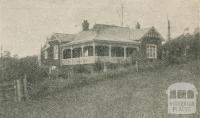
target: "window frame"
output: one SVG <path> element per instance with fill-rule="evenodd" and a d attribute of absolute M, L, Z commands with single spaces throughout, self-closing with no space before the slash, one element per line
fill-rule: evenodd
<path fill-rule="evenodd" d="M 194 99 L 195 98 L 195 94 L 193 90 L 187 90 L 187 99 Z M 190 95 L 192 95 L 191 97 Z M 192 92 L 190 93 L 190 92 Z M 190 93 L 190 94 L 189 94 Z M 192 93 L 192 94 L 191 94 Z"/>
<path fill-rule="evenodd" d="M 71 49 L 65 48 L 67 49 L 63 49 L 62 52 L 62 59 L 71 59 L 72 56 L 71 51 L 72 53 Z"/>
<path fill-rule="evenodd" d="M 146 54 L 148 59 L 157 59 L 157 45 L 155 44 L 146 44 Z"/>
<path fill-rule="evenodd" d="M 177 91 L 175 90 L 170 90 L 169 97 L 171 99 L 176 99 L 177 97 Z"/>
<path fill-rule="evenodd" d="M 187 99 L 187 90 L 177 90 L 177 99 Z"/>

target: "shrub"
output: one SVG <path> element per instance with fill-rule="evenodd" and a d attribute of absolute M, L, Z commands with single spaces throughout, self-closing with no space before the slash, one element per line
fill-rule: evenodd
<path fill-rule="evenodd" d="M 45 67 L 41 67 L 38 65 L 38 61 L 37 56 L 30 56 L 28 57 L 20 58 L 20 59 L 13 57 L 2 57 L 1 60 L 2 68 L 0 70 L 0 74 L 1 80 L 11 80 L 23 78 L 26 73 L 27 77 L 27 78 L 29 82 L 33 82 L 34 83 L 35 81 L 42 80 L 42 78 L 47 77 L 47 75 L 48 69 Z"/>
<path fill-rule="evenodd" d="M 200 56 L 200 43 L 199 34 L 196 34 L 187 36 L 182 35 L 179 37 L 170 41 L 166 42 L 162 47 L 162 59 L 166 60 L 168 63 L 169 64 L 180 64 L 185 63 L 192 60 L 198 59 Z"/>

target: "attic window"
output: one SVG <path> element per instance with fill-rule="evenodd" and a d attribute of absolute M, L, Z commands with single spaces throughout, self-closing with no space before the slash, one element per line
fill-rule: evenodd
<path fill-rule="evenodd" d="M 157 46 L 154 44 L 147 44 L 146 46 L 146 50 L 147 58 L 152 59 L 156 59 L 157 57 Z"/>

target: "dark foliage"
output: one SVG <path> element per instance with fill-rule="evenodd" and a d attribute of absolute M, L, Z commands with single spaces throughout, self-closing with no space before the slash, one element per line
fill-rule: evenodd
<path fill-rule="evenodd" d="M 21 58 L 19 59 L 14 57 L 8 56 L 4 57 L 2 57 L 0 61 L 1 62 L 0 67 L 1 65 L 0 72 L 0 79 L 1 81 L 6 80 L 11 80 L 23 78 L 25 74 L 26 74 L 28 81 L 33 82 L 37 81 L 35 80 L 40 80 L 42 78 L 47 76 L 47 69 L 43 67 L 40 67 L 38 64 L 37 56 L 32 56 Z"/>
<path fill-rule="evenodd" d="M 20 68 L 19 62 L 18 64 L 19 60 L 20 59 L 9 57 L 5 56 L 7 57 L 1 57 L 0 64 L 1 68 L 0 66 L 0 78 L 1 76 L 0 80 L 2 81 L 3 80 L 11 80 L 19 77 L 20 76 L 21 76 L 19 72 L 18 71 L 19 67 Z"/>
<path fill-rule="evenodd" d="M 191 60 L 193 60 L 200 59 L 200 40 L 199 33 L 192 35 L 182 35 L 177 38 L 167 42 L 162 46 L 162 58 L 166 60 L 169 64 L 178 64 L 185 63 Z"/>

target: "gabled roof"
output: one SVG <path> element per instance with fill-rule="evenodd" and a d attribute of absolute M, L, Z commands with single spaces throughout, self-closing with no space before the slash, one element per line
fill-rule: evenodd
<path fill-rule="evenodd" d="M 94 40 L 95 36 L 96 38 L 97 32 L 93 30 L 89 30 L 87 31 L 82 31 L 77 34 L 72 42 L 78 42 L 76 41 L 80 42 L 83 41 L 87 41 Z"/>
<path fill-rule="evenodd" d="M 174 39 L 179 40 L 188 40 L 192 39 L 192 35 L 188 33 L 186 34 L 182 34 L 176 38 Z"/>
<path fill-rule="evenodd" d="M 75 35 L 74 34 L 70 34 L 58 33 L 54 33 L 46 40 L 50 41 L 54 41 L 65 42 L 70 42 L 74 39 Z"/>
<path fill-rule="evenodd" d="M 125 42 L 130 42 L 134 43 L 134 41 L 130 40 L 129 35 L 130 37 L 130 31 L 128 27 L 120 27 L 116 26 L 102 25 L 98 24 L 94 26 L 94 28 L 87 31 L 83 31 L 78 33 L 72 42 L 69 43 L 75 43 L 89 41 L 93 40 L 104 41 L 108 41 Z"/>
<path fill-rule="evenodd" d="M 132 29 L 131 31 L 131 35 L 130 39 L 133 40 L 139 40 L 153 28 L 151 27 L 147 28 L 139 29 Z"/>
<path fill-rule="evenodd" d="M 70 34 L 54 33 L 50 38 L 50 40 L 57 40 L 61 42 L 67 42 L 70 44 L 82 42 L 93 41 L 91 40 L 105 41 L 122 42 L 132 43 L 136 43 L 144 37 L 149 32 L 153 30 L 157 32 L 157 33 L 161 38 L 162 40 L 162 36 L 156 30 L 154 27 L 138 29 L 131 29 L 128 27 L 122 27 L 113 25 L 95 24 L 93 28 L 89 30 L 85 31 L 82 31 L 76 34 Z"/>
<path fill-rule="evenodd" d="M 105 28 L 101 29 L 103 28 L 99 29 L 95 29 L 97 30 L 97 34 L 95 38 L 95 40 L 101 40 L 114 41 L 127 42 L 131 42 L 130 37 L 130 31 L 128 27 L 120 27 L 113 26 Z"/>
<path fill-rule="evenodd" d="M 95 25 L 94 25 L 93 29 L 91 29 L 87 31 L 83 31 L 77 34 L 75 38 L 71 43 L 73 43 L 92 40 L 114 41 L 125 42 L 131 42 L 133 43 L 143 38 L 143 36 L 153 29 L 153 27 L 140 29 L 131 29 L 128 27 L 123 27 L 111 25 L 97 24 Z"/>

